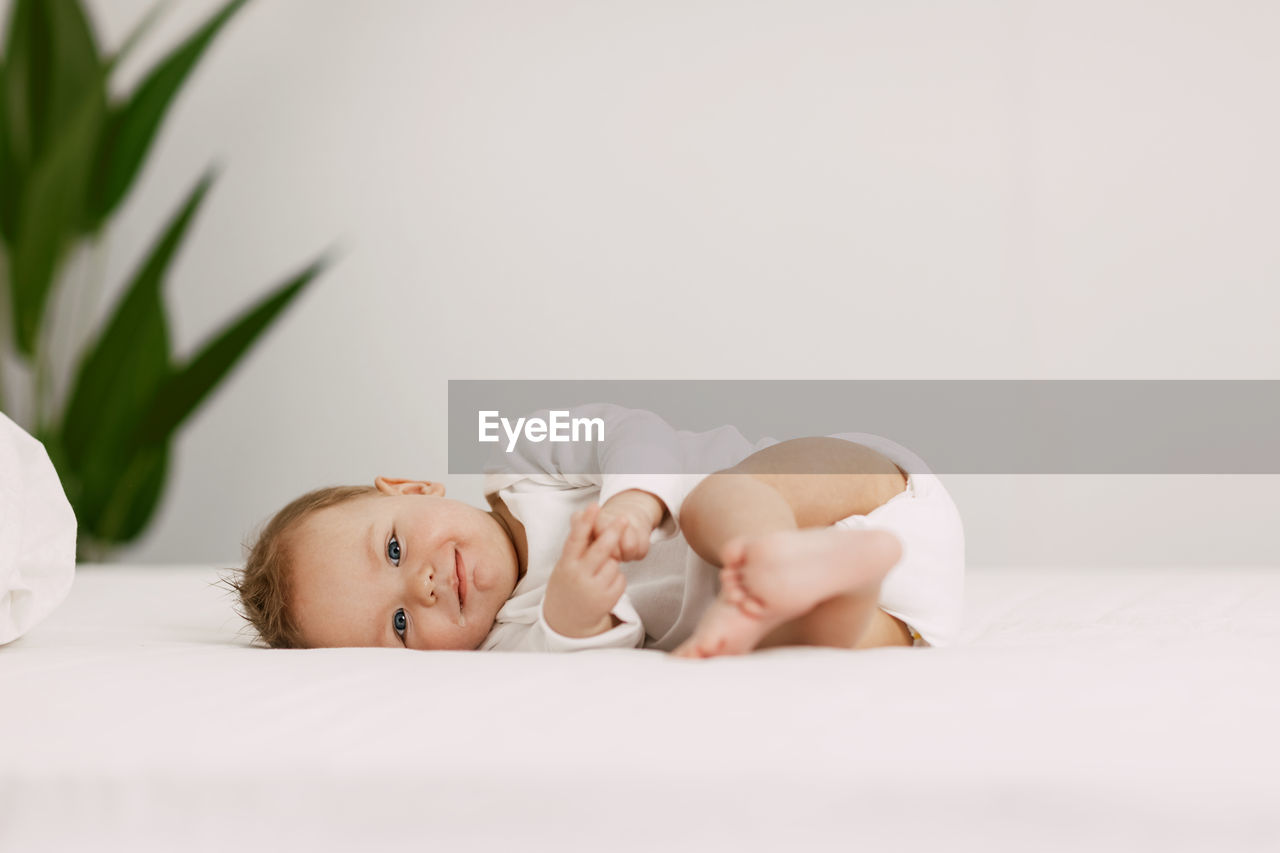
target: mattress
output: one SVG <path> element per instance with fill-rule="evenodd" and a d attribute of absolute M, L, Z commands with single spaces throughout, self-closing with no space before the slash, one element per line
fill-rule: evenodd
<path fill-rule="evenodd" d="M 914 850 L 1280 850 L 1280 735 L 1280 568 L 973 569 L 968 577 L 966 629 L 955 647 L 850 651 L 796 648 L 704 661 L 679 660 L 649 650 L 607 650 L 557 655 L 368 649 L 268 650 L 252 646 L 211 566 L 82 566 L 67 602 L 32 633 L 0 650 L 0 850 L 681 850 L 873 849 Z"/>

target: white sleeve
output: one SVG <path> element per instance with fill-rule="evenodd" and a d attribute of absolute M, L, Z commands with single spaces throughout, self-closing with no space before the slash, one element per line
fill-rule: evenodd
<path fill-rule="evenodd" d="M 655 413 L 640 409 L 627 409 L 613 404 L 593 403 L 570 409 L 568 418 L 599 418 L 604 426 L 602 441 L 532 442 L 522 435 L 509 453 L 501 442 L 485 468 L 484 494 L 492 494 L 527 478 L 541 485 L 563 488 L 598 486 L 601 505 L 620 492 L 636 488 L 653 494 L 665 504 L 667 512 L 660 526 L 652 533 L 651 543 L 669 539 L 678 533 L 678 518 L 684 500 L 706 473 L 686 473 L 680 433 Z M 550 420 L 550 411 L 544 408 L 528 416 Z"/>
<path fill-rule="evenodd" d="M 532 623 L 510 622 L 496 624 L 480 648 L 483 650 L 545 652 L 567 652 L 609 648 L 639 648 L 643 646 L 645 632 L 640 617 L 628 597 L 624 594 L 611 612 L 620 620 L 620 624 L 598 635 L 582 638 L 570 638 L 558 633 L 547 624 L 540 606 L 537 621 Z"/>

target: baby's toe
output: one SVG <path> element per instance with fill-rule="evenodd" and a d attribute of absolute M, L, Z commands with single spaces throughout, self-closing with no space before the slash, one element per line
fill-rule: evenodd
<path fill-rule="evenodd" d="M 738 570 L 725 567 L 721 569 L 720 574 L 721 589 L 727 601 L 735 604 L 741 601 L 745 594 L 741 574 Z"/>

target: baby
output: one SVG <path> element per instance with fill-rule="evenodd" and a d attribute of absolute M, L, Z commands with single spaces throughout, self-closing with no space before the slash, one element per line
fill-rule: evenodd
<path fill-rule="evenodd" d="M 245 616 L 271 647 L 389 646 L 416 649 L 566 651 L 599 648 L 651 648 L 699 658 L 786 645 L 817 645 L 846 648 L 949 644 L 958 629 L 963 592 L 964 540 L 958 510 L 936 476 L 913 453 L 884 438 L 863 433 L 750 443 L 732 426 L 701 433 L 676 430 L 654 414 L 601 403 L 574 408 L 572 415 L 601 418 L 607 440 L 573 445 L 521 442 L 500 469 L 491 469 L 483 485 L 489 512 L 446 497 L 440 482 L 378 477 L 372 486 L 315 490 L 287 505 L 266 525 L 235 581 Z"/>

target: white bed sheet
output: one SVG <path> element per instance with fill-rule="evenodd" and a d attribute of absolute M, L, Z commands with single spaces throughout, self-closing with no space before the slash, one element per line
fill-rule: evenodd
<path fill-rule="evenodd" d="M 0 651 L 0 850 L 724 850 L 831 849 L 854 850 L 1280 850 L 1280 677 L 1280 567 L 1193 569 L 974 569 L 969 576 L 964 642 L 950 649 L 786 649 L 698 663 L 640 650 L 547 655 L 360 649 L 281 651 L 251 648 L 211 567 L 81 567 L 68 601 L 46 623 Z"/>

